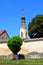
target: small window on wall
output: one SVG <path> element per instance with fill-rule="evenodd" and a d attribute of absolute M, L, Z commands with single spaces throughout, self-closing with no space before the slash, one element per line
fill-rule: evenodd
<path fill-rule="evenodd" d="M 21 37 L 23 37 L 23 32 L 21 32 Z"/>
<path fill-rule="evenodd" d="M 2 41 L 4 38 L 4 36 L 2 36 Z"/>

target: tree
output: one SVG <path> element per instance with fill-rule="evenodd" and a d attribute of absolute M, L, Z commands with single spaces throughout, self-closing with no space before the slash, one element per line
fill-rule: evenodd
<path fill-rule="evenodd" d="M 15 36 L 9 39 L 7 44 L 10 49 L 11 49 L 14 54 L 17 54 L 17 51 L 18 53 L 21 48 L 21 44 L 22 46 L 23 41 L 19 36 Z"/>
<path fill-rule="evenodd" d="M 31 39 L 32 38 L 36 38 L 43 37 L 43 15 L 37 15 L 36 17 L 32 19 L 32 20 L 28 25 L 28 33 Z"/>

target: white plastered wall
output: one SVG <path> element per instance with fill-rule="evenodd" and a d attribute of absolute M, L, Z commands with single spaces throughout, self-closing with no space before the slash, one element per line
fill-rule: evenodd
<path fill-rule="evenodd" d="M 21 32 L 23 32 L 23 38 L 26 38 L 26 33 L 29 33 L 26 31 L 28 30 L 21 27 L 20 30 L 20 37 L 22 38 L 21 36 Z"/>
<path fill-rule="evenodd" d="M 23 42 L 23 46 L 22 44 L 21 49 L 19 53 L 24 54 L 30 53 L 31 52 L 35 52 L 42 53 L 43 51 L 43 41 L 31 41 L 33 42 L 29 41 L 31 42 Z"/>

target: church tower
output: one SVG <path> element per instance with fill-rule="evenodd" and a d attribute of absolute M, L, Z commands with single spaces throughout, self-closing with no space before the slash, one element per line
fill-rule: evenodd
<path fill-rule="evenodd" d="M 28 32 L 26 26 L 25 18 L 24 13 L 24 11 L 22 11 L 21 22 L 20 33 L 20 37 L 23 39 L 27 38 Z"/>

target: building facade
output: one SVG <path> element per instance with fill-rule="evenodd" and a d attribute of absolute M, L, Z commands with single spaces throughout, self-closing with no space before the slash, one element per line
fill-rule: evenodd
<path fill-rule="evenodd" d="M 6 43 L 10 37 L 9 36 L 6 31 L 7 30 L 0 30 L 0 43 Z"/>

